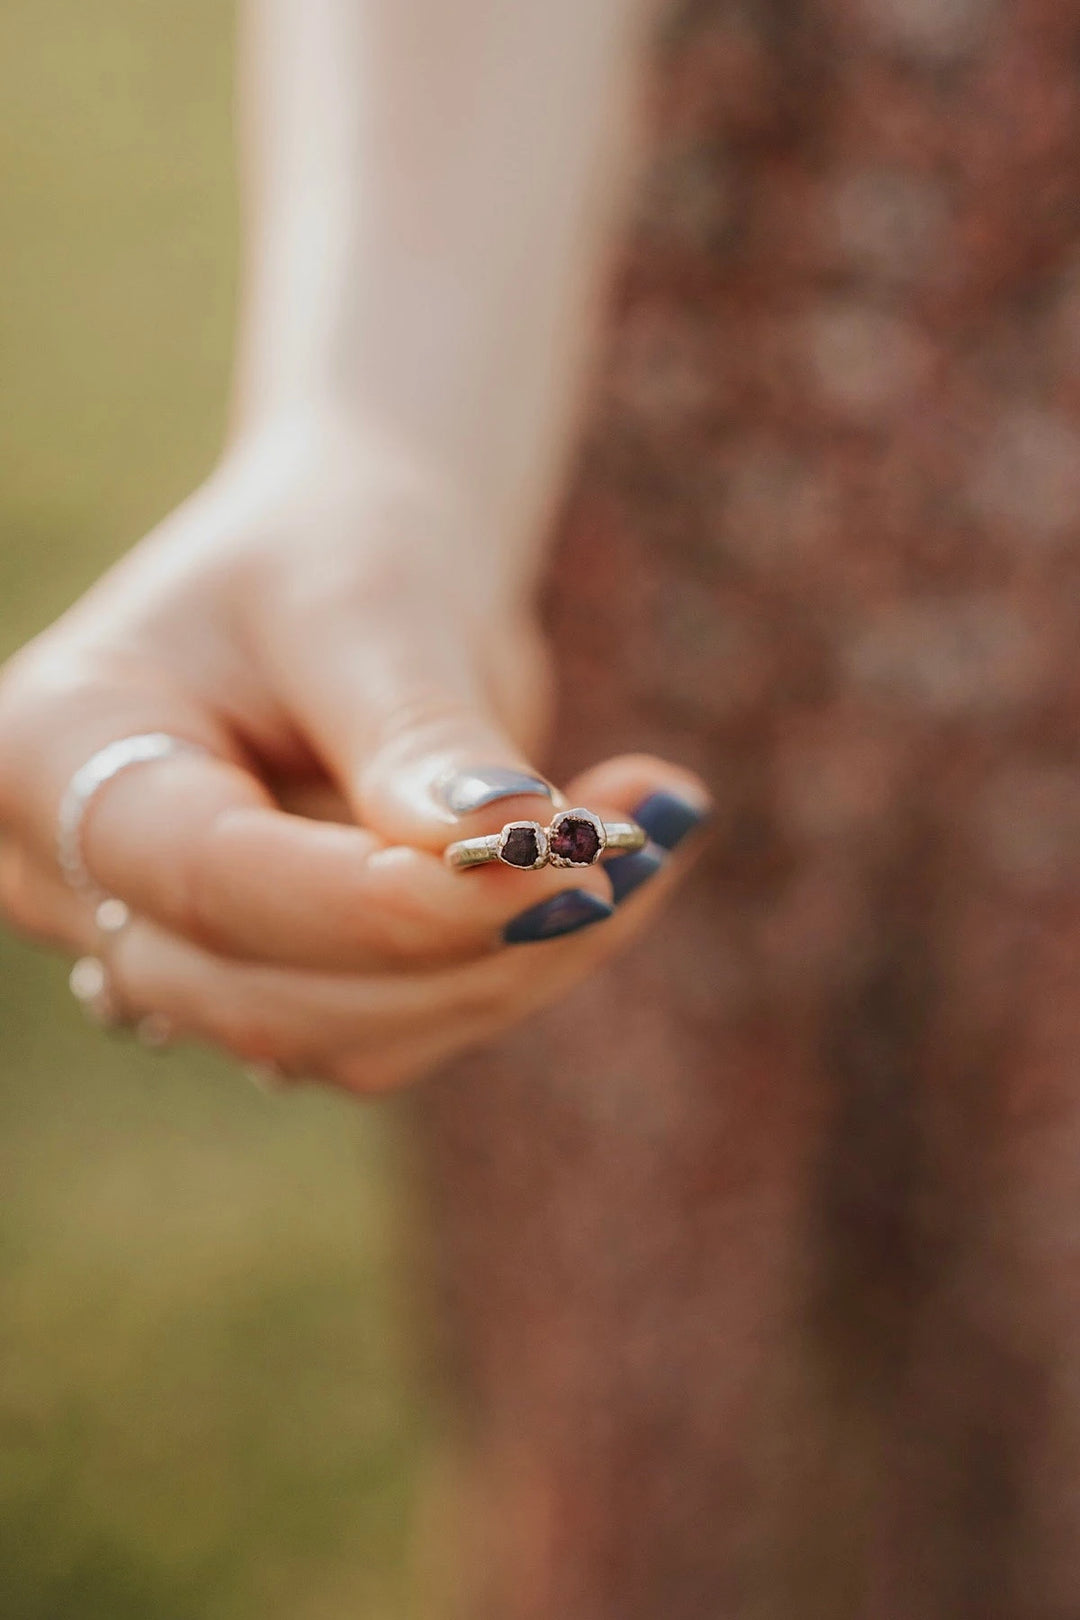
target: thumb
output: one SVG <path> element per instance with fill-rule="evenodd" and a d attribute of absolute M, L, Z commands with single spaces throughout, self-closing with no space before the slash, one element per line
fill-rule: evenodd
<path fill-rule="evenodd" d="M 407 613 L 407 633 L 358 625 L 351 614 L 338 616 L 279 660 L 276 683 L 348 802 L 356 821 L 392 843 L 439 851 L 452 839 L 496 830 L 510 819 L 545 821 L 563 799 L 531 762 L 501 716 L 511 713 L 525 715 L 525 729 L 535 736 L 548 697 L 545 663 L 539 643 L 526 629 L 515 643 L 515 692 L 504 693 L 497 713 L 461 624 L 443 621 L 433 607 L 412 600 L 393 615 L 399 625 Z"/>

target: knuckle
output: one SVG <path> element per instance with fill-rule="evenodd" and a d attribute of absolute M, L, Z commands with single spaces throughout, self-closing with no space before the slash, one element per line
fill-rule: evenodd
<path fill-rule="evenodd" d="M 204 837 L 193 839 L 183 859 L 177 862 L 174 883 L 169 899 L 170 921 L 177 931 L 211 955 L 229 957 L 237 954 L 236 940 L 222 901 L 222 886 L 214 857 L 213 830 L 211 826 Z"/>
<path fill-rule="evenodd" d="M 221 783 L 219 803 L 204 806 L 201 826 L 193 829 L 176 864 L 175 886 L 170 897 L 171 918 L 178 929 L 212 955 L 229 958 L 270 959 L 269 948 L 282 931 L 282 921 L 256 873 L 255 880 L 231 825 L 231 814 L 237 807 L 233 797 L 235 783 Z"/>
<path fill-rule="evenodd" d="M 402 772 L 414 768 L 416 763 L 460 747 L 464 739 L 487 740 L 494 732 L 494 723 L 478 708 L 471 672 L 449 666 L 431 678 L 412 681 L 393 696 L 379 714 L 373 749 L 360 779 L 361 796 L 377 800 Z"/>
<path fill-rule="evenodd" d="M 175 871 L 162 908 L 163 921 L 186 940 L 211 954 L 222 954 L 216 931 L 206 913 L 205 902 L 202 897 L 202 885 L 196 863 L 186 862 Z"/>
<path fill-rule="evenodd" d="M 201 1011 L 201 1026 L 208 1041 L 244 1065 L 274 1065 L 288 1075 L 299 1077 L 314 1075 L 323 1069 L 322 1061 L 313 1056 L 312 1032 L 307 1020 L 271 1004 L 274 999 L 271 992 L 252 992 L 246 994 L 218 995 L 205 1003 Z"/>
<path fill-rule="evenodd" d="M 381 728 L 382 736 L 389 745 L 406 736 L 411 740 L 418 734 L 424 736 L 459 727 L 463 717 L 471 717 L 473 710 L 462 698 L 436 683 L 427 684 L 419 683 L 400 693 L 384 714 Z"/>
<path fill-rule="evenodd" d="M 174 924 L 185 937 L 211 955 L 227 957 L 234 954 L 228 930 L 218 912 L 217 905 L 198 861 L 191 864 L 179 889 Z"/>
<path fill-rule="evenodd" d="M 455 922 L 437 912 L 423 888 L 403 875 L 393 862 L 368 867 L 350 913 L 355 920 L 362 944 L 369 950 L 376 949 L 389 965 L 408 967 L 452 966 L 475 955 L 478 947 L 466 921 L 459 919 Z"/>
<path fill-rule="evenodd" d="M 53 628 L 19 650 L 0 669 L 0 823 L 17 820 L 27 798 L 27 783 L 41 776 L 43 756 L 52 741 L 61 749 L 79 741 L 86 720 L 112 694 L 114 684 L 94 651 L 65 641 Z"/>
<path fill-rule="evenodd" d="M 450 967 L 465 960 L 473 953 L 466 940 L 446 929 L 440 931 L 429 914 L 425 914 L 418 908 L 404 906 L 386 910 L 378 920 L 376 944 L 389 965 L 419 968 Z"/>
<path fill-rule="evenodd" d="M 233 997 L 201 974 L 195 975 L 178 967 L 171 957 L 159 958 L 152 949 L 143 952 L 133 928 L 110 957 L 110 970 L 122 999 L 142 1014 L 160 1014 L 193 1038 L 228 1051 L 238 1050 L 249 1032 Z"/>

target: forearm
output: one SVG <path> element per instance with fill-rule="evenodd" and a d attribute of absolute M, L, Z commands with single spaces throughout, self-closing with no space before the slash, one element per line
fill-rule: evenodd
<path fill-rule="evenodd" d="M 242 54 L 248 263 L 236 406 L 241 429 L 316 406 L 368 423 L 460 489 L 490 544 L 527 556 L 536 539 L 572 431 L 595 300 L 627 165 L 630 98 L 639 18 L 635 0 L 455 0 L 247 0 Z"/>

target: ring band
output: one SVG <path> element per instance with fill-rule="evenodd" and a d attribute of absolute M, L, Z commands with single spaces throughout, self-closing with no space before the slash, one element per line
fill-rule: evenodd
<path fill-rule="evenodd" d="M 172 1019 L 162 1013 L 152 1012 L 137 1015 L 122 1006 L 108 963 L 100 956 L 83 956 L 73 965 L 69 977 L 69 989 L 88 1019 L 106 1031 L 114 1033 L 131 1030 L 141 1045 L 151 1051 L 161 1051 L 171 1045 L 177 1033 Z"/>
<path fill-rule="evenodd" d="M 91 802 L 100 789 L 121 772 L 135 765 L 159 760 L 185 753 L 204 754 L 208 751 L 199 744 L 166 733 L 158 732 L 128 736 L 109 743 L 94 754 L 72 777 L 61 800 L 57 823 L 57 858 L 62 874 L 70 886 L 79 890 L 95 890 L 97 886 L 85 865 L 82 836 L 86 815 Z"/>
<path fill-rule="evenodd" d="M 177 1033 L 174 1021 L 167 1015 L 157 1012 L 137 1013 L 125 1005 L 118 991 L 113 970 L 104 948 L 114 942 L 132 920 L 126 903 L 114 897 L 107 897 L 97 905 L 94 921 L 104 940 L 98 954 L 82 956 L 73 966 L 69 976 L 69 988 L 85 1014 L 93 1023 L 110 1032 L 132 1030 L 141 1045 L 152 1051 L 160 1051 L 172 1044 Z"/>
<path fill-rule="evenodd" d="M 131 913 L 124 900 L 102 893 L 86 867 L 82 846 L 82 834 L 87 811 L 98 790 L 128 767 L 189 753 L 204 754 L 208 751 L 197 743 L 162 732 L 131 735 L 117 740 L 100 749 L 74 774 L 62 798 L 57 823 L 57 859 L 63 875 L 71 887 L 97 895 L 93 919 L 104 944 L 98 954 L 84 956 L 74 964 L 68 981 L 73 995 L 91 1021 L 109 1030 L 133 1028 L 139 1042 L 150 1050 L 160 1050 L 170 1045 L 177 1031 L 170 1017 L 153 1011 L 139 1014 L 123 1006 L 103 946 L 114 943 L 131 922 Z"/>
<path fill-rule="evenodd" d="M 594 864 L 605 850 L 638 851 L 648 842 L 646 832 L 634 822 L 605 822 L 591 810 L 577 807 L 560 812 L 546 828 L 533 821 L 508 822 L 499 833 L 456 841 L 446 849 L 444 859 L 451 868 L 458 871 L 498 862 L 520 870 L 536 870 L 548 865 L 563 867 L 582 867 Z"/>
<path fill-rule="evenodd" d="M 130 1027 L 134 1020 L 118 991 L 112 967 L 108 957 L 109 949 L 130 924 L 131 914 L 126 904 L 117 898 L 105 896 L 94 907 L 94 924 L 102 940 L 95 953 L 82 956 L 74 964 L 69 975 L 69 988 L 87 1018 L 100 1027 L 113 1032 Z"/>
<path fill-rule="evenodd" d="M 69 976 L 69 989 L 88 1019 L 105 1030 L 116 1030 L 125 1026 L 128 1022 L 119 1004 L 108 967 L 101 957 L 89 955 L 80 958 L 74 963 Z"/>

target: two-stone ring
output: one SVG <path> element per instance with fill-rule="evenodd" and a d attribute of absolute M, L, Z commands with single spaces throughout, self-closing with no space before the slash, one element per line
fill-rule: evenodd
<path fill-rule="evenodd" d="M 594 864 L 605 850 L 628 852 L 640 850 L 648 840 L 645 831 L 632 821 L 606 822 L 588 808 L 576 807 L 559 812 L 546 828 L 533 820 L 508 822 L 498 833 L 456 841 L 446 849 L 444 859 L 453 870 L 464 870 L 497 862 L 521 870 L 536 870 L 549 865 L 560 867 L 582 867 Z"/>

